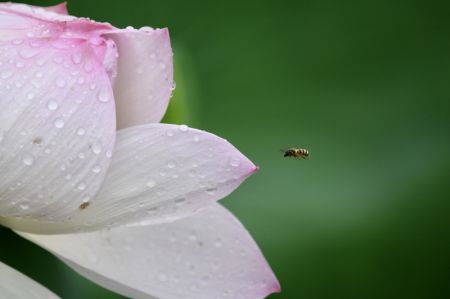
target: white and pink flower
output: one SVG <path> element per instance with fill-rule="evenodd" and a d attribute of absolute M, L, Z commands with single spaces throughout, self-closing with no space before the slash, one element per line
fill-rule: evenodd
<path fill-rule="evenodd" d="M 209 133 L 182 126 L 158 123 L 165 113 L 173 87 L 172 52 L 167 29 L 118 29 L 109 24 L 67 15 L 65 4 L 44 8 L 12 3 L 0 3 L 0 223 L 53 253 L 78 272 L 99 284 L 124 295 L 137 298 L 262 298 L 280 289 L 277 280 L 254 241 L 237 219 L 216 201 L 231 193 L 244 180 L 258 168 L 227 141 Z M 0 297 L 5 294 L 10 298 L 47 298 L 56 296 L 4 264 L 0 263 Z"/>

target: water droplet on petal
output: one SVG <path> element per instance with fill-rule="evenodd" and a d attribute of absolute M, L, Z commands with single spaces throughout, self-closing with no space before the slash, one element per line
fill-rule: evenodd
<path fill-rule="evenodd" d="M 81 127 L 77 129 L 77 135 L 82 136 L 85 134 L 85 129 Z"/>
<path fill-rule="evenodd" d="M 168 168 L 172 169 L 176 167 L 176 164 L 173 162 L 169 162 L 167 165 Z"/>
<path fill-rule="evenodd" d="M 100 173 L 101 171 L 101 167 L 99 165 L 95 165 L 92 169 L 93 172 L 96 173 Z"/>
<path fill-rule="evenodd" d="M 240 162 L 240 158 L 234 157 L 233 157 L 230 162 L 230 165 L 234 167 L 236 167 L 240 166 L 241 160 Z"/>
<path fill-rule="evenodd" d="M 12 43 L 14 45 L 19 45 L 23 43 L 23 40 L 19 39 L 15 39 L 17 40 L 13 40 Z"/>
<path fill-rule="evenodd" d="M 94 154 L 100 154 L 102 150 L 101 145 L 99 143 L 95 142 L 91 145 L 91 148 Z"/>
<path fill-rule="evenodd" d="M 61 78 L 57 78 L 55 82 L 56 86 L 57 86 L 61 88 L 65 86 L 66 85 L 66 81 L 65 80 Z"/>
<path fill-rule="evenodd" d="M 223 245 L 221 239 L 220 240 L 219 238 L 215 240 L 214 245 L 216 248 L 221 248 Z"/>
<path fill-rule="evenodd" d="M 23 211 L 24 209 L 24 211 L 29 209 L 29 205 L 27 204 L 21 204 L 20 207 Z"/>
<path fill-rule="evenodd" d="M 23 159 L 23 163 L 28 166 L 30 166 L 34 163 L 34 159 L 33 156 L 32 156 L 28 154 L 26 155 L 25 155 Z"/>
<path fill-rule="evenodd" d="M 58 104 L 54 101 L 52 100 L 47 103 L 47 107 L 49 110 L 53 110 L 52 111 L 57 109 L 58 108 Z"/>
<path fill-rule="evenodd" d="M 109 101 L 111 97 L 110 92 L 110 90 L 106 88 L 101 88 L 97 95 L 97 99 L 101 102 L 105 103 Z"/>
<path fill-rule="evenodd" d="M 5 70 L 1 72 L 0 76 L 2 79 L 6 79 L 10 78 L 13 74 L 14 73 L 10 70 Z"/>
<path fill-rule="evenodd" d="M 64 127 L 65 124 L 63 119 L 59 118 L 57 118 L 54 122 L 54 126 L 59 129 Z"/>
<path fill-rule="evenodd" d="M 77 189 L 83 191 L 81 190 L 85 190 L 87 186 L 86 185 L 84 182 L 80 182 L 77 187 Z"/>
<path fill-rule="evenodd" d="M 35 49 L 29 48 L 24 48 L 20 50 L 19 53 L 20 56 L 25 59 L 29 59 L 33 57 L 38 54 L 39 51 Z"/>
<path fill-rule="evenodd" d="M 180 131 L 184 132 L 188 131 L 188 126 L 183 124 L 184 125 L 180 125 L 179 127 Z"/>
<path fill-rule="evenodd" d="M 148 188 L 152 188 L 155 187 L 156 183 L 155 181 L 151 180 L 149 180 L 146 184 L 146 185 Z"/>
<path fill-rule="evenodd" d="M 76 52 L 72 55 L 71 59 L 72 57 L 72 62 L 75 64 L 80 64 L 82 60 L 82 56 L 81 52 Z"/>

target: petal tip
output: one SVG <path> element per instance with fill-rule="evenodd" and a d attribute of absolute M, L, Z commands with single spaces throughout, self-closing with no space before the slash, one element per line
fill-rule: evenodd
<path fill-rule="evenodd" d="M 253 174 L 259 172 L 260 168 L 259 166 L 255 165 L 254 164 L 254 168 L 251 172 L 251 174 Z"/>

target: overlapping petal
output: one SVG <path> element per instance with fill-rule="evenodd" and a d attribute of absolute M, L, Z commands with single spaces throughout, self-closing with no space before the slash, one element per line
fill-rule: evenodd
<path fill-rule="evenodd" d="M 173 87 L 173 77 L 172 54 L 168 30 L 166 29 L 157 29 L 146 28 L 139 30 L 129 29 L 112 32 L 103 35 L 115 41 L 119 51 L 118 64 L 118 76 L 115 83 L 114 89 L 117 111 L 117 125 L 119 129 L 142 124 L 159 122 L 162 118 L 166 110 Z"/>
<path fill-rule="evenodd" d="M 60 298 L 39 284 L 19 272 L 0 262 L 0 298 L 11 299 L 18 299 L 22 298 L 33 299 L 55 299 Z"/>
<path fill-rule="evenodd" d="M 60 233 L 83 230 L 90 230 L 125 223 L 136 222 L 149 224 L 173 221 L 190 215 L 224 197 L 233 191 L 248 176 L 256 171 L 257 167 L 227 141 L 210 133 L 182 126 L 163 124 L 149 124 L 125 129 L 118 132 L 113 160 L 102 187 L 97 195 L 71 219 L 63 222 L 45 221 L 36 221 L 29 219 L 9 219 L 9 226 L 21 230 L 36 233 Z"/>
<path fill-rule="evenodd" d="M 138 298 L 151 298 L 155 297 L 172 299 L 205 298 L 263 298 L 271 293 L 279 291 L 279 284 L 256 244 L 248 233 L 235 217 L 219 204 L 214 204 L 195 215 L 172 223 L 147 226 L 120 227 L 100 232 L 49 236 L 25 234 L 21 235 L 52 252 L 81 274 L 103 286 L 129 297 Z"/>
<path fill-rule="evenodd" d="M 0 170 L 0 223 L 7 224 L 9 218 L 20 219 L 34 219 L 49 221 L 67 221 L 79 212 L 79 206 L 85 201 L 93 197 L 99 189 L 109 165 L 115 139 L 115 108 L 110 80 L 104 69 L 100 53 L 105 51 L 105 44 L 93 45 L 86 41 L 75 39 L 46 40 L 30 38 L 19 43 L 1 43 L 0 48 Z"/>

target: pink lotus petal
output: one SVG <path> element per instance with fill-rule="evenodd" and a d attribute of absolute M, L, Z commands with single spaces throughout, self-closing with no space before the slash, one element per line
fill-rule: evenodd
<path fill-rule="evenodd" d="M 143 224 L 167 222 L 188 216 L 226 196 L 241 184 L 245 178 L 256 171 L 256 166 L 225 140 L 209 133 L 181 126 L 162 124 L 150 124 L 125 129 L 118 132 L 113 159 L 102 187 L 95 197 L 90 200 L 88 207 L 64 223 L 20 220 L 9 224 L 16 229 L 36 233 L 49 234 L 91 230 L 124 223 L 136 222 Z"/>
<path fill-rule="evenodd" d="M 114 92 L 116 101 L 117 113 L 117 124 L 119 129 L 141 124 L 159 122 L 162 118 L 166 110 L 173 87 L 173 76 L 172 53 L 168 31 L 167 29 L 143 29 L 139 30 L 122 30 L 107 34 L 105 36 L 114 40 L 118 48 L 119 53 L 118 70 L 118 77 L 114 86 Z"/>
<path fill-rule="evenodd" d="M 214 204 L 198 214 L 172 223 L 148 226 L 121 227 L 99 232 L 50 236 L 25 234 L 21 235 L 55 254 L 71 267 L 92 281 L 128 297 L 147 298 L 151 296 L 169 299 L 210 298 L 263 298 L 272 292 L 278 292 L 280 288 L 277 280 L 256 244 L 246 230 L 232 214 L 218 204 Z"/>
<path fill-rule="evenodd" d="M 0 262 L 0 297 L 2 298 L 15 299 L 13 298 L 42 299 L 44 298 L 49 299 L 53 299 L 60 298 L 42 286 L 26 276 L 4 264 Z"/>
<path fill-rule="evenodd" d="M 68 13 L 67 8 L 67 4 L 66 2 L 62 2 L 62 3 L 52 6 L 46 7 L 42 7 L 46 10 L 51 11 L 56 13 L 61 14 L 67 15 Z"/>
<path fill-rule="evenodd" d="M 44 21 L 67 21 L 76 20 L 77 18 L 72 16 L 66 15 L 67 11 L 64 3 L 57 5 L 49 7 L 42 7 L 17 3 L 7 2 L 5 3 L 0 3 L 0 14 L 1 18 L 12 16 L 14 15 L 23 17 L 25 19 L 32 19 Z"/>
<path fill-rule="evenodd" d="M 106 44 L 96 46 L 80 39 L 65 39 L 53 40 L 31 39 L 20 43 L 4 43 L 0 45 L 2 67 L 0 71 L 0 164 L 1 173 L 0 186 L 0 223 L 7 225 L 19 219 L 23 220 L 30 219 L 45 221 L 67 221 L 80 212 L 79 207 L 84 201 L 95 196 L 100 187 L 110 163 L 109 153 L 112 152 L 115 139 L 115 114 L 113 96 L 109 78 L 98 55 L 105 52 Z M 94 171 L 95 167 L 100 167 L 101 171 Z"/>

